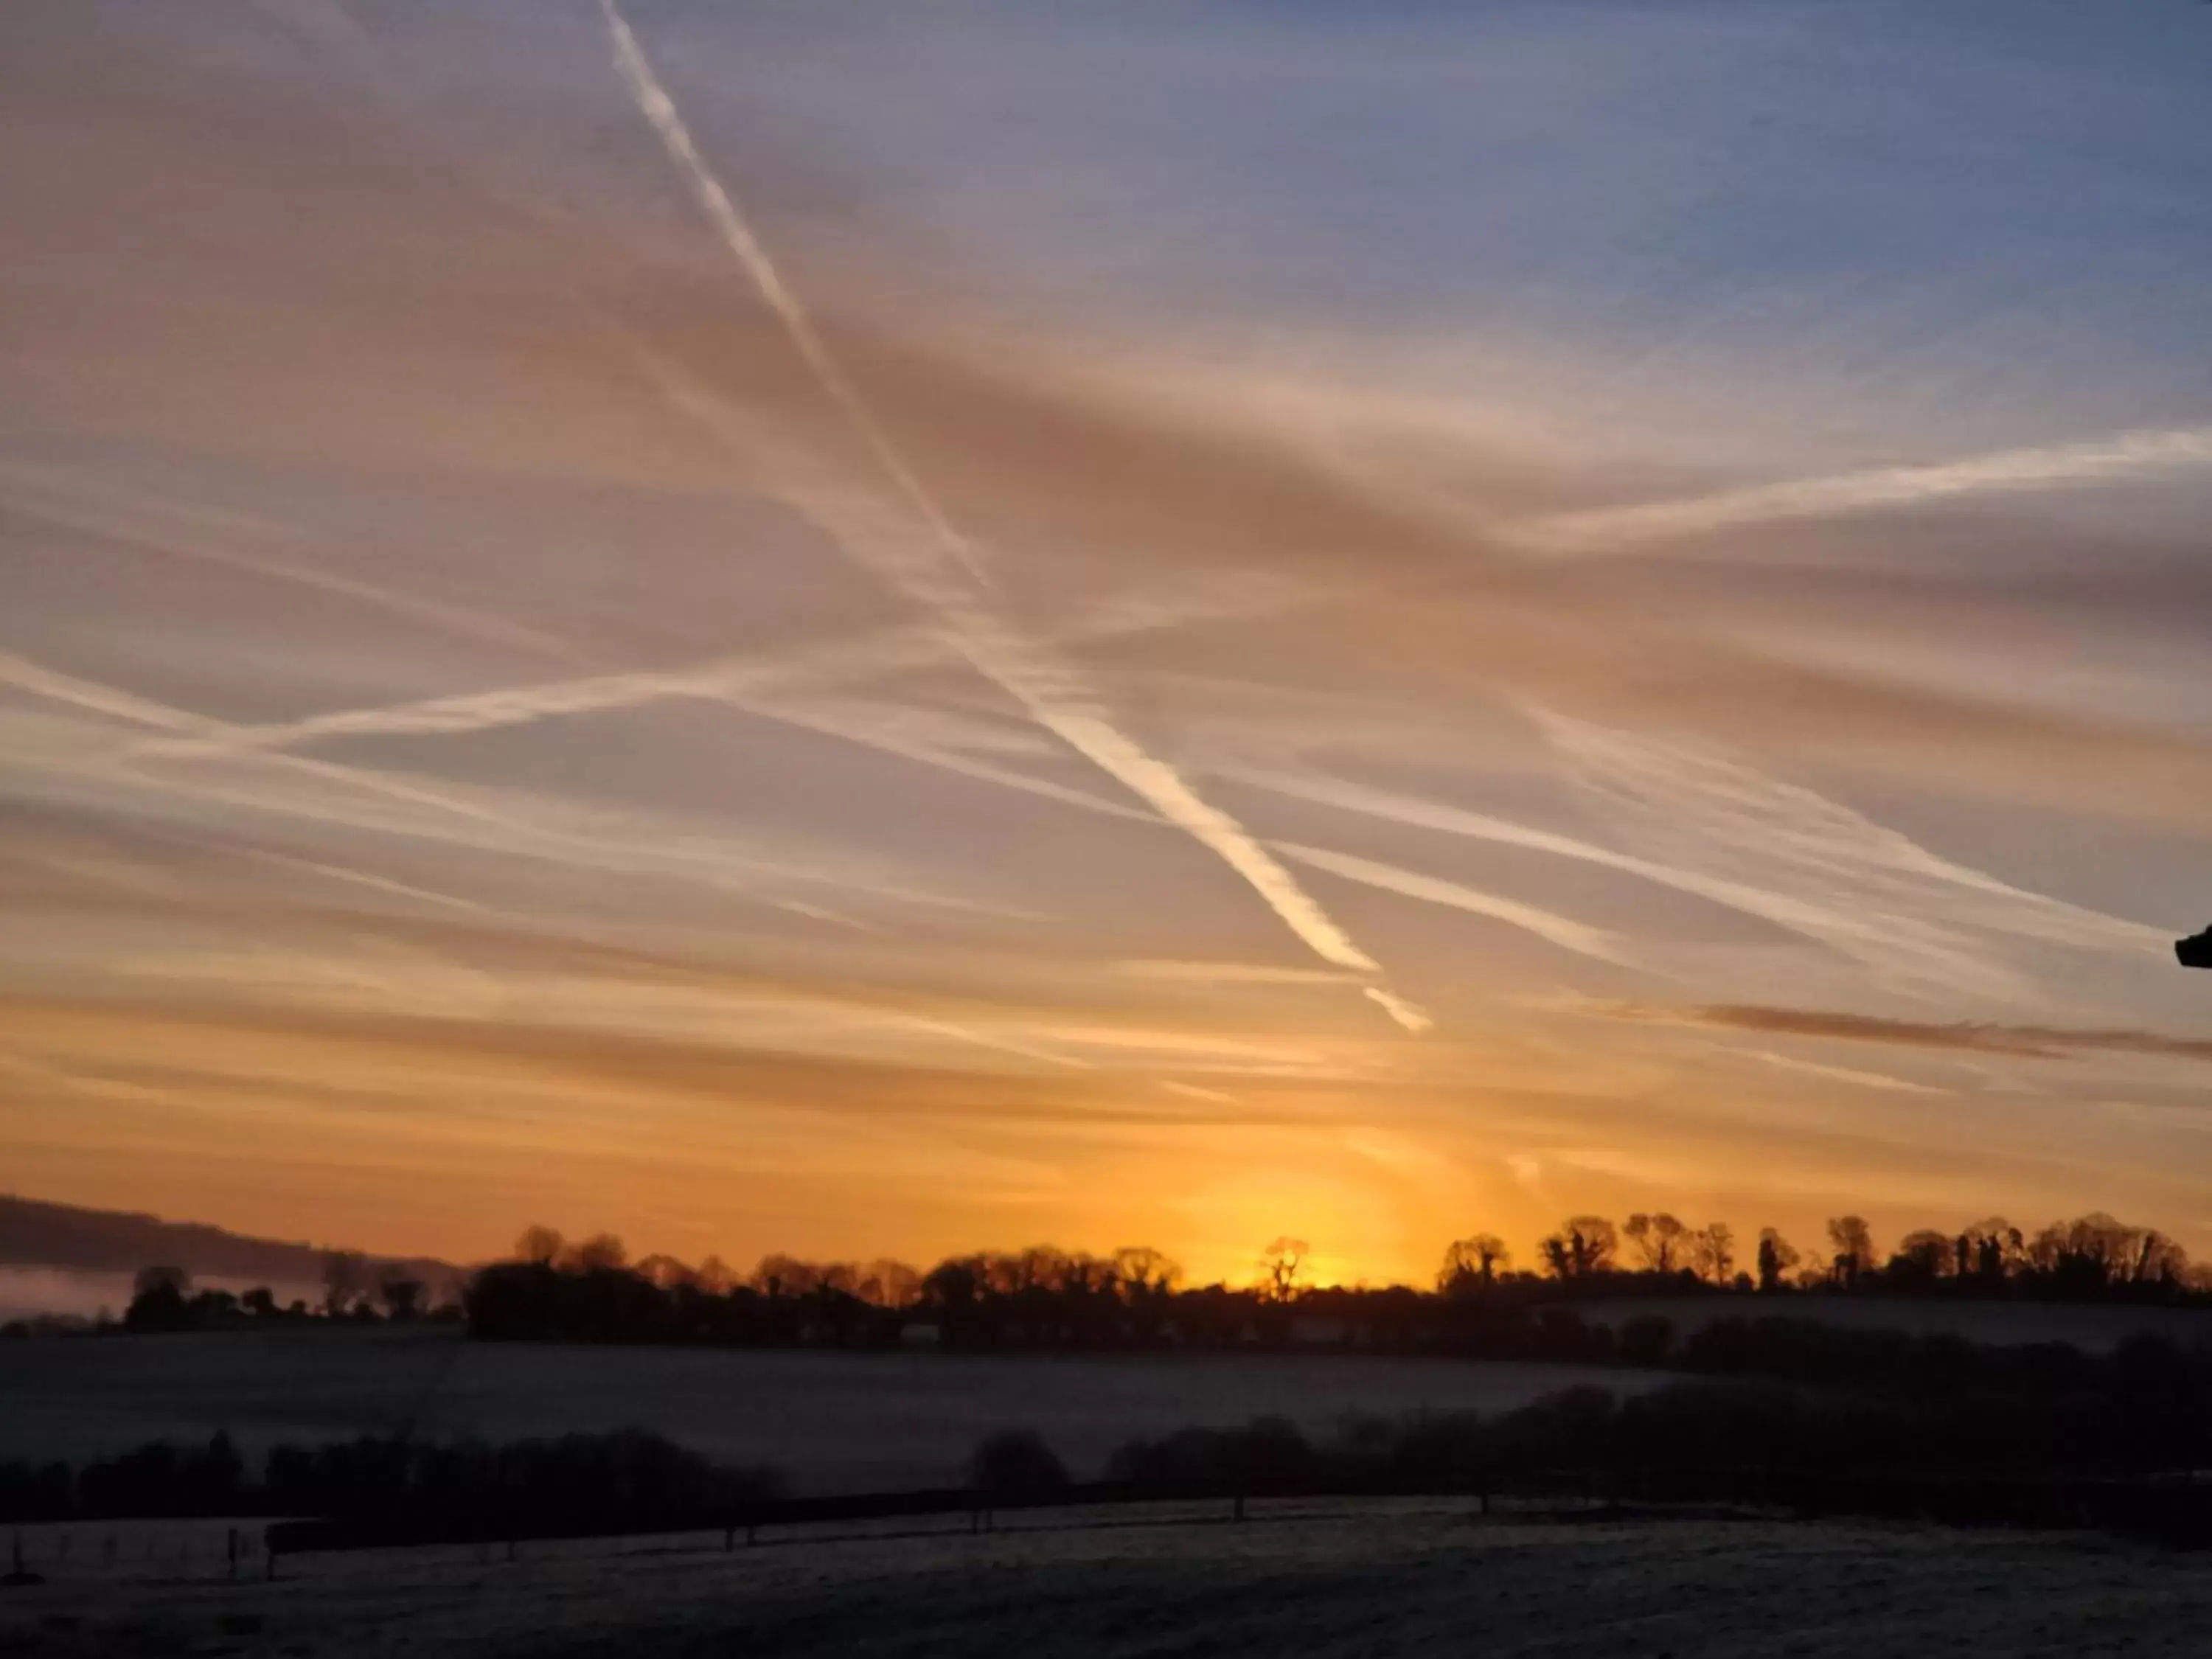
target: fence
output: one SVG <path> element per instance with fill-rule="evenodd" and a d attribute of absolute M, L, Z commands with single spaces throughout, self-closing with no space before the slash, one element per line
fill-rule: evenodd
<path fill-rule="evenodd" d="M 761 1500 L 727 1511 L 672 1513 L 645 1526 L 533 1525 L 526 1516 L 445 1516 L 287 1521 L 268 1526 L 264 1540 L 270 1576 L 282 1556 L 312 1553 L 462 1544 L 507 1546 L 538 1540 L 721 1532 L 726 1549 L 757 1543 L 763 1532 L 839 1523 L 965 1516 L 973 1532 L 989 1531 L 1001 1512 L 1178 1505 L 1203 1511 L 1185 1518 L 1243 1521 L 1252 1502 L 1431 1498 L 1468 1500 L 1487 1515 L 1496 1502 L 1574 1504 L 1573 1514 L 1656 1516 L 1696 1505 L 1806 1518 L 1872 1517 L 1966 1527 L 2100 1529 L 2189 1547 L 2212 1545 L 2212 1483 L 2185 1476 L 2124 1479 L 1955 1476 L 1877 1471 L 1843 1474 L 1733 1466 L 1490 1471 L 1460 1476 L 1254 1479 L 1195 1481 L 1098 1481 L 1012 1492 L 959 1488 Z"/>

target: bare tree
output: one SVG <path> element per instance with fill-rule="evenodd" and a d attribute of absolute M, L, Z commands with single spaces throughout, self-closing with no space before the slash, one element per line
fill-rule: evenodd
<path fill-rule="evenodd" d="M 1956 1256 L 1953 1241 L 1937 1229 L 1919 1229 L 1907 1234 L 1900 1240 L 1892 1266 L 1901 1263 L 1910 1276 L 1931 1279 L 1949 1275 L 1954 1269 Z"/>
<path fill-rule="evenodd" d="M 1854 1214 L 1829 1219 L 1826 1231 L 1833 1252 L 1831 1272 L 1838 1282 L 1848 1286 L 1856 1283 L 1860 1274 L 1874 1266 L 1875 1247 L 1870 1228 L 1863 1218 Z"/>
<path fill-rule="evenodd" d="M 1960 1266 L 1961 1277 L 1970 1273 L 1975 1278 L 1993 1284 L 2010 1277 L 2027 1264 L 2027 1242 L 2021 1230 L 2000 1217 L 1991 1217 L 1971 1224 L 1960 1236 L 1968 1250 L 1970 1260 Z"/>
<path fill-rule="evenodd" d="M 1262 1293 L 1270 1300 L 1287 1303 L 1297 1294 L 1297 1277 L 1311 1251 L 1307 1242 L 1284 1235 L 1269 1243 L 1260 1262 Z"/>
<path fill-rule="evenodd" d="M 1478 1284 L 1486 1285 L 1494 1283 L 1499 1273 L 1510 1267 L 1510 1250 L 1502 1240 L 1492 1233 L 1477 1233 L 1448 1245 L 1437 1277 L 1437 1288 L 1443 1292 Z"/>
<path fill-rule="evenodd" d="M 1758 1289 L 1771 1293 L 1783 1288 L 1790 1272 L 1800 1264 L 1801 1254 L 1776 1228 L 1768 1227 L 1761 1230 L 1757 1255 Z"/>
<path fill-rule="evenodd" d="M 1645 1213 L 1638 1212 L 1630 1215 L 1623 1231 L 1636 1247 L 1646 1269 L 1662 1273 L 1670 1273 L 1679 1269 L 1689 1228 L 1668 1212 Z"/>
<path fill-rule="evenodd" d="M 1612 1269 L 1620 1243 L 1614 1224 L 1605 1218 L 1584 1215 L 1569 1218 L 1556 1233 L 1541 1241 L 1540 1247 L 1547 1266 L 1555 1277 L 1564 1279 L 1583 1278 Z"/>
<path fill-rule="evenodd" d="M 387 1272 L 378 1286 L 378 1295 L 385 1304 L 388 1317 L 395 1322 L 409 1322 L 419 1316 L 427 1286 L 422 1279 L 407 1276 L 396 1269 Z"/>
<path fill-rule="evenodd" d="M 577 1270 L 586 1272 L 619 1270 L 627 1264 L 629 1252 L 619 1237 L 602 1231 L 569 1246 L 566 1260 Z"/>
<path fill-rule="evenodd" d="M 2184 1281 L 2189 1265 L 2185 1248 L 2155 1228 L 2142 1229 L 2131 1274 L 2135 1282 L 2178 1284 Z"/>
<path fill-rule="evenodd" d="M 559 1230 L 539 1224 L 533 1224 L 525 1228 L 518 1237 L 514 1249 L 517 1261 L 550 1267 L 562 1255 L 566 1243 Z"/>
<path fill-rule="evenodd" d="M 1726 1286 L 1735 1269 L 1735 1240 L 1732 1229 L 1724 1222 L 1714 1221 L 1692 1234 L 1689 1243 L 1690 1263 L 1694 1271 L 1717 1285 Z"/>
<path fill-rule="evenodd" d="M 133 1300 L 151 1295 L 164 1296 L 173 1295 L 179 1301 L 189 1297 L 193 1285 L 190 1272 L 179 1267 L 155 1265 L 141 1267 L 134 1277 Z"/>
<path fill-rule="evenodd" d="M 680 1260 L 669 1255 L 656 1253 L 642 1258 L 635 1264 L 634 1271 L 659 1290 L 669 1291 L 696 1284 L 696 1275 L 694 1270 Z"/>
<path fill-rule="evenodd" d="M 710 1254 L 701 1261 L 696 1272 L 695 1281 L 700 1290 L 712 1295 L 726 1295 L 738 1283 L 736 1273 L 719 1255 Z"/>
<path fill-rule="evenodd" d="M 1121 1247 L 1114 1253 L 1113 1273 L 1124 1297 L 1168 1293 L 1180 1285 L 1183 1277 L 1182 1267 L 1158 1249 L 1149 1247 Z"/>
<path fill-rule="evenodd" d="M 871 1263 L 862 1274 L 858 1291 L 862 1299 L 885 1309 L 909 1308 L 921 1298 L 922 1279 L 920 1271 L 904 1261 L 884 1257 Z"/>
<path fill-rule="evenodd" d="M 328 1249 L 321 1255 L 322 1277 L 325 1289 L 324 1304 L 325 1313 L 333 1318 L 347 1314 L 369 1289 L 367 1259 L 360 1251 Z"/>
<path fill-rule="evenodd" d="M 821 1271 L 813 1264 L 787 1255 L 772 1254 L 761 1259 L 749 1281 L 752 1289 L 769 1297 L 799 1297 L 811 1292 L 821 1282 Z"/>

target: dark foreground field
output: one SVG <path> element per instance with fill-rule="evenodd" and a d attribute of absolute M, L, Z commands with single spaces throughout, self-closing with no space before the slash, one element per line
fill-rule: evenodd
<path fill-rule="evenodd" d="M 855 1540 L 793 1539 L 725 1555 L 717 1538 L 528 1547 L 514 1563 L 453 1549 L 288 1560 L 277 1583 L 222 1581 L 215 1532 L 184 1559 L 133 1542 L 118 1567 L 103 1571 L 88 1548 L 45 1586 L 0 1591 L 0 1654 L 40 1659 L 187 1653 L 335 1659 L 369 1652 L 532 1656 L 878 1655 L 1173 1656 L 1541 1655 L 1549 1659 L 1763 1659 L 1785 1655 L 1897 1659 L 1975 1651 L 2008 1656 L 2199 1655 L 2212 1650 L 2212 1559 L 2081 1538 L 1705 1519 L 1575 1523 L 1473 1518 L 1457 1506 L 1334 1504 L 1297 1515 L 1259 1506 L 1250 1522 L 1097 1526 L 1047 1514 L 1024 1517 L 1022 1529 Z"/>
<path fill-rule="evenodd" d="M 1125 1442 L 1195 1425 L 1236 1425 L 1263 1415 L 1282 1415 L 1318 1436 L 1347 1413 L 1395 1417 L 1420 1410 L 1503 1412 L 1583 1382 L 1630 1394 L 1666 1379 L 1651 1373 L 1551 1364 L 1341 1355 L 1006 1356 L 641 1348 L 471 1343 L 448 1330 L 337 1329 L 23 1342 L 0 1346 L 0 1459 L 88 1459 L 160 1439 L 198 1443 L 223 1430 L 251 1454 L 273 1444 L 410 1433 L 430 1441 L 473 1435 L 499 1441 L 642 1427 L 730 1465 L 774 1464 L 804 1492 L 872 1491 L 954 1484 L 979 1439 L 1009 1425 L 1036 1429 L 1079 1475 L 1095 1475 Z"/>

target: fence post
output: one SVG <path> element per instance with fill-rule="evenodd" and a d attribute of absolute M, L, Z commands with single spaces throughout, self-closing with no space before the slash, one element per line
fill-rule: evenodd
<path fill-rule="evenodd" d="M 1246 1519 L 1246 1502 L 1244 1494 L 1240 1492 L 1234 1497 L 1232 1518 L 1235 1522 L 1242 1523 Z"/>

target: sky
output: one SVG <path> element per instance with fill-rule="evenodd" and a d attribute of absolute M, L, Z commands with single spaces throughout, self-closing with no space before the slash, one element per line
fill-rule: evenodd
<path fill-rule="evenodd" d="M 1485 0 L 1485 3 L 834 6 L 709 0 L 26 0 L 0 13 L 0 1188 L 279 1235 L 483 1260 L 536 1220 L 682 1255 L 934 1258 L 974 1247 L 1157 1245 L 1198 1279 L 1244 1279 L 1271 1238 L 1307 1238 L 1321 1279 L 1426 1279 L 1451 1237 L 1498 1231 L 1519 1256 L 1565 1215 L 1655 1209 L 1816 1241 L 1827 1215 L 1864 1213 L 1878 1232 L 2109 1210 L 2212 1252 L 2212 980 L 2179 970 L 2170 941 L 2212 917 L 2212 126 L 2202 118 L 2212 9 L 2008 0 Z"/>

